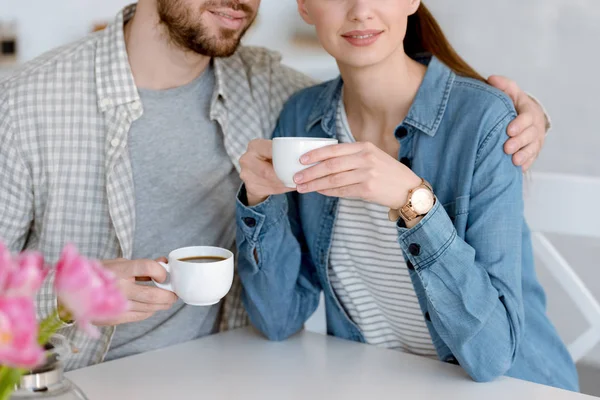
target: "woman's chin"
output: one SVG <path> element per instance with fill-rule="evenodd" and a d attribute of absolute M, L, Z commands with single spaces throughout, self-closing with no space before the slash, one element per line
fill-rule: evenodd
<path fill-rule="evenodd" d="M 361 55 L 353 56 L 349 57 L 346 53 L 346 55 L 338 58 L 336 56 L 336 60 L 340 68 L 344 68 L 359 69 L 368 68 L 377 65 L 383 61 L 383 57 L 372 57 Z"/>

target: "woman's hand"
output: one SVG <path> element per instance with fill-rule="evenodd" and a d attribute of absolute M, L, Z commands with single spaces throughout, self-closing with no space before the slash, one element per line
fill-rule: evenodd
<path fill-rule="evenodd" d="M 371 143 L 367 142 L 342 144 L 324 147 L 310 152 L 303 156 L 300 161 L 305 165 L 320 163 L 295 175 L 294 179 L 299 193 L 317 192 L 328 196 L 346 198 L 357 198 L 391 208 L 398 209 L 406 204 L 409 190 L 413 189 L 421 183 L 421 179 L 408 168 L 398 161 Z"/>
<path fill-rule="evenodd" d="M 241 169 L 240 176 L 245 185 L 248 203 L 248 206 L 254 206 L 264 201 L 271 195 L 286 193 L 294 190 L 287 187 L 277 178 L 272 163 L 272 140 L 256 139 L 249 143 L 247 151 L 240 159 L 240 163 Z"/>

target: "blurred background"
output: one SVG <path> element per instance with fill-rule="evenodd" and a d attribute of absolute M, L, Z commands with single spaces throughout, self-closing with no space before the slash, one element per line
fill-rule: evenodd
<path fill-rule="evenodd" d="M 596 121 L 600 108 L 600 82 L 598 76 L 600 25 L 600 0 L 425 0 L 460 54 L 484 75 L 501 74 L 516 80 L 520 86 L 537 97 L 545 106 L 552 118 L 553 126 L 541 155 L 527 184 L 535 187 L 536 174 L 541 174 L 552 182 L 567 182 L 575 185 L 575 194 L 566 193 L 564 207 L 554 208 L 551 217 L 557 227 L 547 237 L 589 289 L 595 298 L 600 298 L 600 240 L 587 232 L 577 234 L 577 229 L 560 230 L 561 225 L 572 223 L 572 211 L 597 220 L 587 221 L 597 235 L 600 222 L 596 209 L 600 203 L 600 134 Z M 118 10 L 131 1 L 123 0 L 0 0 L 0 78 L 7 76 L 21 64 L 53 48 L 76 40 L 113 19 Z M 295 0 L 262 0 L 259 18 L 245 39 L 245 44 L 264 46 L 281 52 L 285 63 L 321 80 L 337 75 L 335 62 L 314 42 L 310 27 L 306 27 L 297 15 Z M 569 343 L 590 325 L 584 317 L 593 307 L 582 311 L 553 277 L 540 259 L 537 264 L 541 279 L 547 290 L 550 315 L 564 339 Z M 600 346 L 595 346 L 578 364 L 584 393 L 600 395 Z M 559 187 L 548 190 L 547 204 L 554 204 Z M 317 318 L 309 324 L 316 331 L 325 329 L 322 320 Z M 600 328 L 595 334 L 600 339 Z"/>

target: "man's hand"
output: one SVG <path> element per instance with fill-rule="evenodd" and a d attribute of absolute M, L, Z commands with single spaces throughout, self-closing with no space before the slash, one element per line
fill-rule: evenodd
<path fill-rule="evenodd" d="M 156 261 L 164 261 L 162 258 L 155 261 L 145 259 L 137 260 L 128 260 L 124 259 L 106 260 L 102 262 L 103 266 L 114 273 L 117 277 L 119 286 L 123 293 L 129 299 L 129 307 L 128 311 L 115 320 L 97 324 L 100 326 L 110 326 L 133 322 L 141 321 L 146 319 L 153 315 L 156 311 L 169 309 L 178 299 L 174 293 L 158 288 L 137 284 L 136 281 L 143 281 L 153 279 L 158 282 L 163 282 L 166 278 L 166 270 Z"/>
<path fill-rule="evenodd" d="M 492 76 L 488 78 L 488 83 L 507 94 L 513 100 L 518 117 L 508 125 L 507 133 L 510 138 L 506 143 L 504 148 L 506 153 L 513 156 L 513 163 L 518 166 L 522 166 L 524 172 L 530 168 L 537 158 L 545 141 L 547 122 L 546 116 L 541 106 L 524 92 L 519 87 L 515 82 L 505 77 L 499 76 Z"/>

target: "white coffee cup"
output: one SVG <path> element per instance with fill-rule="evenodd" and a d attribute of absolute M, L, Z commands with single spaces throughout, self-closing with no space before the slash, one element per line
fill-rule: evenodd
<path fill-rule="evenodd" d="M 338 139 L 324 138 L 296 137 L 273 138 L 272 147 L 274 169 L 277 176 L 285 186 L 292 188 L 297 188 L 293 178 L 299 172 L 314 165 L 304 165 L 300 163 L 301 156 L 313 150 L 330 145 L 334 145 L 338 143 Z"/>
<path fill-rule="evenodd" d="M 206 246 L 184 247 L 173 251 L 168 255 L 168 264 L 160 262 L 167 272 L 167 280 L 163 283 L 153 282 L 158 287 L 173 292 L 187 304 L 197 306 L 206 306 L 218 303 L 229 291 L 232 284 L 234 272 L 234 256 L 232 252 L 223 248 Z M 196 262 L 188 261 L 193 258 L 197 258 Z M 216 261 L 209 261 L 212 257 Z"/>

